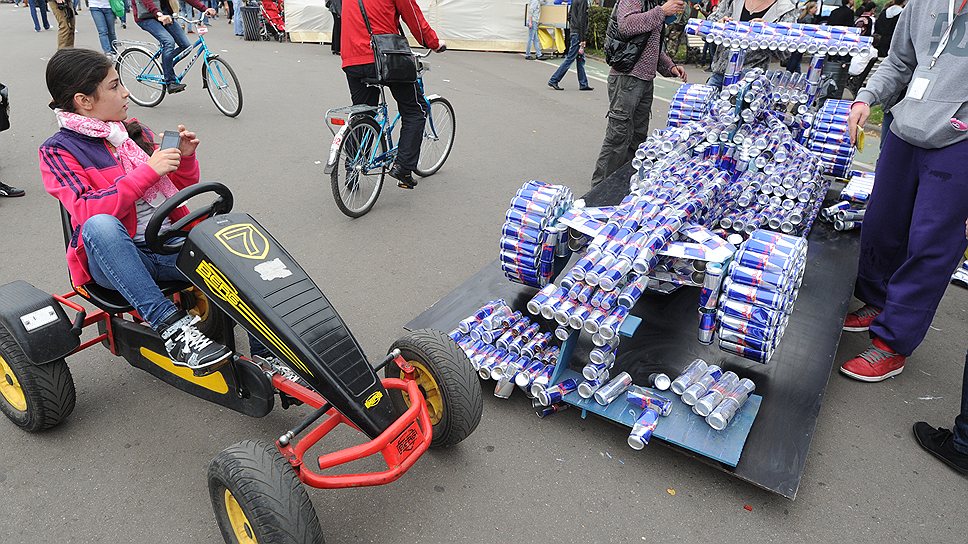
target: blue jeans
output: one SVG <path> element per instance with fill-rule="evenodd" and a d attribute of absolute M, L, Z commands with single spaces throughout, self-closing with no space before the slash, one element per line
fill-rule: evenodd
<path fill-rule="evenodd" d="M 150 252 L 145 246 L 136 244 L 118 218 L 107 214 L 99 214 L 91 217 L 83 224 L 81 235 L 88 257 L 88 266 L 91 276 L 98 285 L 118 291 L 156 331 L 177 311 L 175 305 L 163 295 L 156 281 L 186 281 L 185 277 L 175 266 L 177 255 L 161 255 Z"/>
<path fill-rule="evenodd" d="M 529 29 L 528 39 L 526 49 L 526 56 L 531 56 L 532 44 L 534 45 L 534 51 L 537 56 L 541 56 L 543 53 L 538 34 L 539 30 L 538 25 L 535 21 Z"/>
<path fill-rule="evenodd" d="M 236 36 L 243 36 L 243 28 L 242 19 L 241 8 L 243 4 L 242 0 L 232 0 L 234 7 L 234 16 L 233 20 L 234 28 L 234 32 Z"/>
<path fill-rule="evenodd" d="M 113 12 L 110 8 L 99 8 L 93 7 L 89 9 L 99 35 L 100 44 L 104 53 L 115 53 L 113 43 L 116 39 L 115 28 L 115 16 Z"/>
<path fill-rule="evenodd" d="M 176 78 L 174 68 L 174 58 L 191 45 L 184 31 L 176 21 L 169 25 L 164 25 L 155 19 L 137 20 L 139 26 L 158 40 L 162 50 L 162 69 L 164 77 L 167 83 L 176 83 Z"/>
<path fill-rule="evenodd" d="M 40 25 L 37 16 L 37 10 L 40 9 L 41 17 L 44 29 L 49 29 L 50 27 L 47 16 L 48 12 L 46 0 L 27 0 L 32 19 L 34 24 L 35 30 L 40 31 Z"/>
<path fill-rule="evenodd" d="M 961 413 L 955 418 L 954 435 L 953 440 L 955 449 L 965 454 L 968 454 L 968 353 L 966 355 L 961 404 Z"/>
<path fill-rule="evenodd" d="M 718 89 L 722 89 L 724 81 L 724 74 L 716 73 L 712 73 L 708 79 L 706 85 L 712 86 Z"/>
<path fill-rule="evenodd" d="M 583 88 L 589 86 L 584 66 L 585 62 L 584 55 L 578 55 L 580 37 L 576 34 L 571 34 L 570 45 L 565 59 L 549 80 L 549 84 L 558 84 L 564 77 L 573 62 L 577 62 L 577 69 L 579 85 Z"/>

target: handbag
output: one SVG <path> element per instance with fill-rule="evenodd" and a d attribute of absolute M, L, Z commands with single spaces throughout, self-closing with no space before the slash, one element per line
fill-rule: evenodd
<path fill-rule="evenodd" d="M 111 10 L 116 16 L 116 17 L 120 19 L 125 17 L 125 8 L 123 0 L 109 0 Z"/>
<path fill-rule="evenodd" d="M 9 104 L 8 89 L 4 84 L 0 83 L 0 131 L 4 131 L 10 128 L 9 109 Z"/>
<path fill-rule="evenodd" d="M 358 0 L 360 10 L 370 36 L 371 47 L 374 55 L 374 61 L 377 81 L 382 85 L 398 83 L 415 83 L 417 79 L 417 67 L 416 60 L 401 27 L 400 33 L 388 34 L 374 34 L 366 13 L 362 0 Z"/>
<path fill-rule="evenodd" d="M 620 2 L 616 2 L 612 9 L 606 29 L 606 39 L 603 47 L 606 63 L 620 73 L 628 73 L 634 68 L 642 54 L 651 36 L 651 32 L 637 35 L 627 38 L 621 35 L 618 29 L 617 13 Z M 652 3 L 647 0 L 643 0 L 641 12 L 645 12 Z"/>

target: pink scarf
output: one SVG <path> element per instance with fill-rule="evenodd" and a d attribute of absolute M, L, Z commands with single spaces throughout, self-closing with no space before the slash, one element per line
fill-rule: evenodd
<path fill-rule="evenodd" d="M 74 131 L 84 135 L 106 139 L 117 150 L 117 156 L 124 171 L 129 172 L 148 161 L 149 155 L 130 138 L 124 123 L 116 121 L 108 122 L 59 109 L 55 109 L 55 113 L 60 127 Z M 157 207 L 166 199 L 176 194 L 178 190 L 166 175 L 160 177 L 159 181 L 145 191 L 142 199 L 153 207 Z"/>

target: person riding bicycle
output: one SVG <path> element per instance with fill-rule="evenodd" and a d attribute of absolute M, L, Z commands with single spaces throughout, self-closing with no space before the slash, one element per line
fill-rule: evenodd
<path fill-rule="evenodd" d="M 160 7 L 155 4 L 153 0 L 132 0 L 132 6 L 136 22 L 141 28 L 157 39 L 162 51 L 162 69 L 168 93 L 176 93 L 184 90 L 186 85 L 177 81 L 174 66 L 174 60 L 177 55 L 192 45 L 181 25 L 174 23 L 172 15 L 179 12 L 177 8 L 173 9 L 169 0 L 160 0 Z M 208 8 L 198 0 L 184 0 L 189 4 L 201 11 L 206 15 L 214 17 L 218 13 L 212 8 Z"/>
<path fill-rule="evenodd" d="M 194 133 L 179 125 L 180 140 L 177 148 L 157 149 L 151 131 L 133 119 L 127 121 L 127 94 L 112 63 L 105 55 L 90 50 L 69 48 L 60 50 L 47 62 L 46 81 L 60 130 L 44 142 L 39 151 L 41 175 L 47 192 L 59 200 L 70 215 L 72 233 L 66 256 L 72 283 L 78 291 L 91 282 L 120 292 L 139 314 L 162 338 L 171 361 L 200 375 L 212 372 L 231 359 L 232 351 L 206 337 L 195 325 L 200 318 L 188 315 L 163 294 L 156 281 L 186 281 L 175 265 L 177 255 L 160 255 L 147 249 L 144 232 L 155 208 L 178 191 L 199 181 L 199 166 L 195 154 L 199 141 Z M 162 229 L 189 213 L 183 206 L 170 214 Z"/>
<path fill-rule="evenodd" d="M 377 106 L 380 98 L 379 88 L 366 85 L 366 80 L 374 80 L 376 76 L 373 53 L 370 43 L 370 36 L 360 9 L 362 2 L 374 34 L 387 34 L 399 32 L 401 17 L 421 45 L 441 53 L 447 48 L 444 40 L 440 40 L 428 23 L 414 0 L 344 0 L 342 10 L 341 57 L 353 104 Z M 396 161 L 388 172 L 390 176 L 398 180 L 398 187 L 412 189 L 418 184 L 411 175 L 417 166 L 426 114 L 421 104 L 420 93 L 416 83 L 397 83 L 388 85 L 397 105 L 402 120 Z"/>

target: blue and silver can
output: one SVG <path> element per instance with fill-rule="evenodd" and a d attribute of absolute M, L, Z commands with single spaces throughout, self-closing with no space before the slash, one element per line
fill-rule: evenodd
<path fill-rule="evenodd" d="M 567 379 L 558 384 L 539 391 L 535 396 L 543 406 L 548 406 L 560 402 L 565 395 L 578 389 L 578 383 L 573 379 Z"/>
<path fill-rule="evenodd" d="M 664 417 L 670 415 L 673 407 L 673 403 L 672 399 L 659 395 L 639 386 L 631 385 L 626 393 L 626 398 L 627 402 L 643 409 L 650 409 L 654 410 Z"/>
<path fill-rule="evenodd" d="M 632 377 L 626 372 L 622 372 L 596 391 L 593 396 L 596 402 L 601 405 L 606 406 L 628 389 L 632 384 Z"/>
<path fill-rule="evenodd" d="M 628 438 L 628 443 L 630 447 L 636 450 L 641 450 L 649 441 L 658 423 L 659 415 L 655 410 L 649 409 L 645 409 L 635 423 Z"/>

